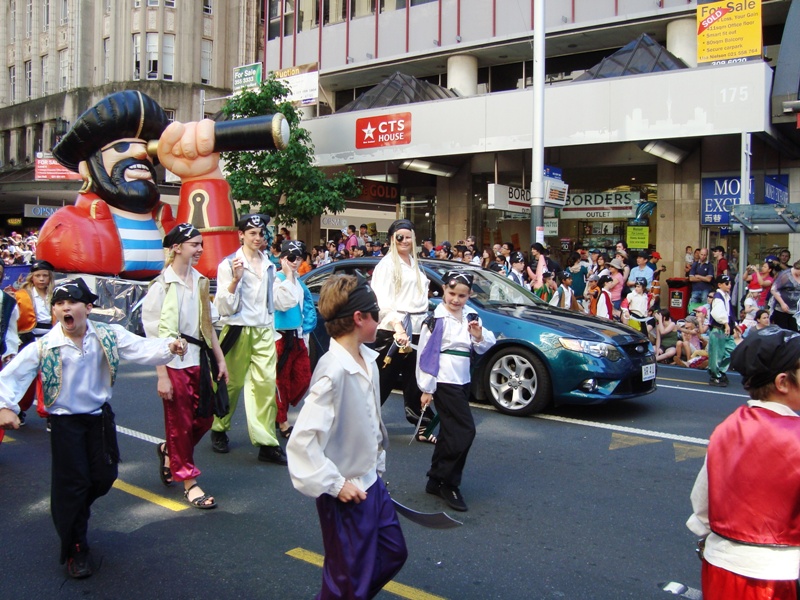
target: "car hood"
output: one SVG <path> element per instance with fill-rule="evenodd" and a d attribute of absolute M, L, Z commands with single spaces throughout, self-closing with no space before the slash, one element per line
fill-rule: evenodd
<path fill-rule="evenodd" d="M 536 323 L 563 333 L 565 336 L 592 341 L 603 342 L 612 341 L 619 345 L 642 342 L 645 338 L 641 333 L 627 326 L 614 321 L 568 310 L 547 306 L 527 306 L 512 304 L 492 304 L 481 307 L 485 311 L 510 318 Z"/>

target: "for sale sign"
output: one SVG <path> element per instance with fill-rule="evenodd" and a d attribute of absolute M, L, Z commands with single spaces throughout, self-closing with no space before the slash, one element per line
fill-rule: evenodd
<path fill-rule="evenodd" d="M 362 149 L 409 144 L 411 142 L 412 120 L 411 113 L 406 112 L 362 118 L 356 121 L 355 144 L 357 149 Z"/>
<path fill-rule="evenodd" d="M 762 35 L 761 0 L 720 1 L 716 0 L 698 0 L 696 16 L 697 22 L 697 61 L 699 66 L 708 65 L 720 65 L 745 62 L 762 59 Z"/>

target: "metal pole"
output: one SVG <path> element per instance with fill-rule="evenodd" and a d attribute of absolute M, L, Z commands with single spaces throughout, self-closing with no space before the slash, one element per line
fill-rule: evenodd
<path fill-rule="evenodd" d="M 544 95 L 545 67 L 545 0 L 534 0 L 533 65 L 533 75 L 532 79 L 533 89 L 532 164 L 531 199 L 531 215 L 530 234 L 531 244 L 538 242 L 544 244 Z"/>
<path fill-rule="evenodd" d="M 741 144 L 740 205 L 749 205 L 750 189 L 751 133 L 742 133 L 741 140 Z M 739 269 L 738 269 L 736 285 L 737 289 L 737 294 L 740 298 L 744 287 L 743 277 L 744 267 L 750 263 L 748 259 L 748 247 L 745 227 L 741 226 L 739 235 L 740 241 Z"/>

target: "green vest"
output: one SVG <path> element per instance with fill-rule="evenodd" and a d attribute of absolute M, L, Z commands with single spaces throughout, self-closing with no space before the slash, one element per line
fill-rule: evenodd
<path fill-rule="evenodd" d="M 44 347 L 45 336 L 37 340 L 39 352 L 39 370 L 42 376 L 42 384 L 45 406 L 50 407 L 58 397 L 61 391 L 62 381 L 62 361 L 59 347 Z M 110 369 L 110 385 L 114 385 L 119 362 L 119 355 L 116 337 L 110 326 L 97 322 L 92 322 Z"/>

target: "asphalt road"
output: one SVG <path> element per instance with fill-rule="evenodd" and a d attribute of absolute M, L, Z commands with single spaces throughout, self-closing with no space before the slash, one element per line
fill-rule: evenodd
<path fill-rule="evenodd" d="M 379 598 L 446 599 L 634 599 L 665 598 L 664 583 L 677 582 L 689 587 L 685 597 L 697 597 L 701 567 L 693 551 L 694 537 L 683 525 L 690 513 L 689 492 L 703 459 L 707 440 L 714 427 L 747 398 L 734 374 L 729 389 L 709 388 L 705 372 L 666 367 L 659 369 L 657 393 L 615 405 L 559 408 L 537 418 L 513 418 L 484 407 L 473 407 L 479 432 L 467 464 L 462 491 L 470 508 L 468 513 L 449 513 L 463 520 L 463 527 L 444 531 L 428 530 L 401 519 L 411 556 L 403 569 Z M 285 468 L 257 462 L 257 451 L 248 441 L 242 412 L 235 414 L 230 455 L 214 455 L 207 435 L 195 451 L 204 489 L 217 497 L 218 509 L 200 512 L 184 503 L 179 484 L 166 489 L 159 481 L 155 445 L 163 436 L 163 418 L 153 370 L 124 365 L 117 380 L 114 401 L 123 460 L 117 487 L 94 504 L 89 536 L 98 569 L 89 580 L 71 581 L 58 563 L 58 541 L 49 514 L 49 444 L 43 421 L 34 416 L 0 446 L 0 489 L 2 493 L 2 597 L 10 600 L 44 598 L 311 599 L 320 586 L 322 545 L 313 501 L 294 491 Z M 431 445 L 409 442 L 412 427 L 403 418 L 400 399 L 393 397 L 383 409 L 391 439 L 386 480 L 394 498 L 421 511 L 444 510 L 442 501 L 423 492 Z"/>

